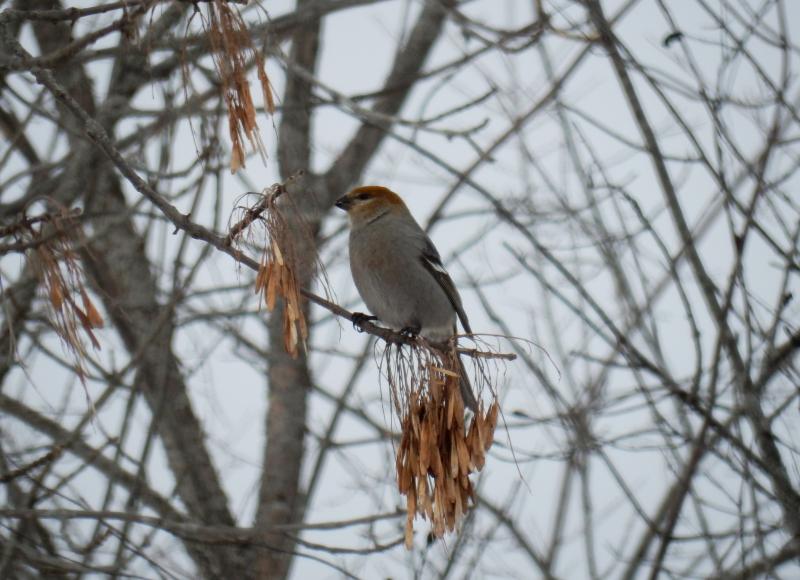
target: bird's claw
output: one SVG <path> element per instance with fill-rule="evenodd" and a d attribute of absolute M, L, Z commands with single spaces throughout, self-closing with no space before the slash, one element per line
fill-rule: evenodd
<path fill-rule="evenodd" d="M 368 315 L 364 313 L 354 312 L 351 316 L 351 321 L 353 325 L 353 328 L 359 332 L 364 332 L 363 325 L 366 322 L 370 322 L 378 319 L 376 316 Z"/>
<path fill-rule="evenodd" d="M 418 327 L 407 326 L 407 327 L 402 328 L 399 332 L 400 335 L 409 340 L 413 340 L 417 338 L 420 332 L 420 328 Z"/>

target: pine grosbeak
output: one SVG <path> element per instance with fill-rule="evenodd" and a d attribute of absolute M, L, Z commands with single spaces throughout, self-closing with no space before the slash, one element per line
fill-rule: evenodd
<path fill-rule="evenodd" d="M 370 312 L 381 321 L 395 330 L 414 335 L 418 334 L 434 342 L 443 342 L 456 334 L 456 317 L 460 320 L 465 332 L 472 332 L 458 292 L 452 280 L 442 264 L 438 251 L 397 194 L 384 187 L 366 186 L 357 188 L 339 199 L 335 205 L 348 213 L 351 228 L 349 242 L 351 272 L 358 291 Z M 459 358 L 459 367 L 461 394 L 466 406 L 477 412 L 477 404 L 464 367 Z M 355 314 L 354 323 L 365 315 Z"/>

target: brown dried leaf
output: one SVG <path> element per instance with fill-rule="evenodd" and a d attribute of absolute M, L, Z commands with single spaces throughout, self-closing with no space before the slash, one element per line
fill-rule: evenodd
<path fill-rule="evenodd" d="M 64 300 L 64 296 L 59 284 L 55 283 L 51 283 L 49 287 L 49 295 L 51 303 L 53 307 L 57 311 L 61 309 Z"/>
<path fill-rule="evenodd" d="M 453 396 L 451 391 L 447 407 L 448 411 L 447 422 L 447 428 L 452 429 L 455 416 L 455 411 L 454 406 L 452 402 Z"/>
<path fill-rule="evenodd" d="M 446 525 L 447 529 L 454 529 L 455 525 L 455 518 L 453 513 L 450 509 L 445 514 Z M 437 537 L 443 537 L 445 530 L 445 522 L 441 522 L 439 526 L 437 531 L 438 533 Z"/>
<path fill-rule="evenodd" d="M 306 323 L 305 316 L 303 316 L 301 311 L 301 315 L 298 319 L 298 323 L 300 327 L 300 335 L 304 344 L 308 336 L 308 328 Z M 299 298 L 296 298 L 297 302 L 299 303 Z"/>
<path fill-rule="evenodd" d="M 441 381 L 431 381 L 430 385 L 430 389 L 431 397 L 438 408 L 442 400 L 444 389 L 444 383 Z"/>
<path fill-rule="evenodd" d="M 270 262 L 268 266 L 266 300 L 266 307 L 268 311 L 272 312 L 276 304 L 276 300 L 282 277 L 282 269 L 275 266 L 273 262 Z"/>
<path fill-rule="evenodd" d="M 420 442 L 419 441 L 420 451 L 420 475 L 427 474 L 428 468 L 431 462 L 431 448 L 434 443 L 434 437 L 432 428 L 430 423 L 426 421 L 422 426 Z"/>
<path fill-rule="evenodd" d="M 494 439 L 494 434 L 497 422 L 499 410 L 499 405 L 496 401 L 490 409 L 487 415 L 486 430 L 482 438 L 484 443 L 484 451 L 488 451 L 492 444 Z"/>
<path fill-rule="evenodd" d="M 275 259 L 279 266 L 283 267 L 285 264 L 284 258 L 279 245 L 273 237 L 271 245 L 273 255 Z"/>
<path fill-rule="evenodd" d="M 285 308 L 285 316 L 287 316 L 289 320 L 294 321 L 300 317 L 299 310 L 293 298 L 287 288 L 284 288 Z M 291 274 L 289 276 L 285 276 L 284 280 L 288 286 Z M 288 274 L 288 268 L 287 271 Z"/>
<path fill-rule="evenodd" d="M 419 464 L 418 463 L 417 450 L 415 445 L 411 444 L 409 447 L 406 460 L 409 468 L 413 472 L 414 467 Z"/>
<path fill-rule="evenodd" d="M 453 505 L 454 519 L 454 523 L 459 520 L 462 515 L 466 512 L 466 506 L 462 503 L 462 499 L 460 491 L 456 491 L 449 497 L 452 497 L 454 501 Z"/>
<path fill-rule="evenodd" d="M 398 471 L 399 476 L 398 485 L 399 490 L 401 494 L 407 494 L 412 488 L 412 477 L 410 468 L 407 466 L 402 466 Z"/>
<path fill-rule="evenodd" d="M 284 333 L 284 337 L 285 349 L 292 357 L 296 357 L 298 353 L 297 352 L 298 338 L 295 324 L 290 319 L 286 317 L 284 319 L 285 324 Z"/>
<path fill-rule="evenodd" d="M 440 367 L 431 367 L 432 370 L 450 377 L 457 378 L 459 377 L 458 373 L 448 369 Z"/>
<path fill-rule="evenodd" d="M 432 510 L 431 500 L 427 483 L 427 479 L 424 477 L 419 477 L 417 480 L 417 487 L 416 491 L 417 499 L 421 511 L 428 513 Z"/>
<path fill-rule="evenodd" d="M 418 439 L 420 435 L 420 423 L 419 418 L 417 413 L 411 413 L 411 425 L 413 429 L 413 433 L 414 437 Z"/>
<path fill-rule="evenodd" d="M 86 310 L 87 318 L 89 322 L 91 328 L 104 328 L 104 320 L 96 308 L 91 300 L 87 297 L 85 297 L 84 302 L 84 306 Z"/>
<path fill-rule="evenodd" d="M 434 446 L 431 453 L 432 454 L 431 469 L 433 473 L 433 477 L 437 479 L 441 479 L 445 477 L 444 469 L 438 447 Z"/>
<path fill-rule="evenodd" d="M 459 471 L 459 460 L 458 456 L 457 443 L 451 440 L 450 455 L 450 468 L 449 473 L 450 477 L 456 477 Z"/>
<path fill-rule="evenodd" d="M 256 52 L 256 64 L 257 72 L 265 103 L 266 111 L 273 115 L 275 111 L 275 105 L 272 87 L 266 72 L 263 57 L 260 52 Z"/>
<path fill-rule="evenodd" d="M 404 543 L 407 550 L 411 550 L 413 546 L 413 511 L 409 509 L 409 513 L 405 528 L 405 539 Z"/>
<path fill-rule="evenodd" d="M 255 288 L 254 293 L 259 294 L 264 288 L 266 283 L 267 277 L 267 267 L 262 263 L 259 268 L 256 275 Z"/>
<path fill-rule="evenodd" d="M 453 478 L 448 477 L 442 480 L 442 484 L 445 489 L 444 494 L 446 497 L 451 498 L 455 495 L 456 491 L 456 486 Z"/>
<path fill-rule="evenodd" d="M 432 520 L 434 519 L 436 506 L 435 500 L 432 499 L 430 495 L 426 496 L 426 501 L 423 507 L 424 515 L 427 519 Z"/>
<path fill-rule="evenodd" d="M 238 138 L 234 138 L 232 134 L 232 147 L 230 165 L 230 171 L 233 175 L 240 169 L 246 166 L 244 160 L 244 152 Z"/>
<path fill-rule="evenodd" d="M 458 461 L 460 469 L 462 475 L 467 475 L 470 470 L 470 457 L 465 442 L 463 438 L 457 438 L 458 457 Z"/>
<path fill-rule="evenodd" d="M 472 453 L 470 456 L 470 463 L 472 471 L 480 471 L 485 464 L 485 456 L 482 450 L 481 450 L 476 453 Z"/>

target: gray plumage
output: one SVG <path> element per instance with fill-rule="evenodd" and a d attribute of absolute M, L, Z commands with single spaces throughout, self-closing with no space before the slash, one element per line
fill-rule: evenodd
<path fill-rule="evenodd" d="M 435 342 L 445 341 L 456 333 L 456 319 L 458 311 L 466 333 L 471 331 L 457 291 L 441 265 L 438 253 L 425 233 L 418 225 L 392 213 L 386 213 L 363 227 L 350 233 L 350 265 L 355 284 L 370 312 L 394 329 L 414 328 L 423 336 Z M 376 252 L 376 248 L 388 247 L 404 247 L 411 251 Z"/>

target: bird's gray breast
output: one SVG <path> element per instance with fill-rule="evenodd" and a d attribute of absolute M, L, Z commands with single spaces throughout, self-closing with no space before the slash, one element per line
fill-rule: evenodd
<path fill-rule="evenodd" d="M 356 232 L 351 232 L 350 243 L 350 258 L 352 275 L 357 288 L 368 309 L 384 323 L 396 329 L 411 327 L 445 329 L 448 337 L 455 325 L 455 312 L 446 294 L 437 281 L 422 265 L 421 257 L 424 241 L 401 228 L 397 232 L 390 221 L 380 220 Z"/>

